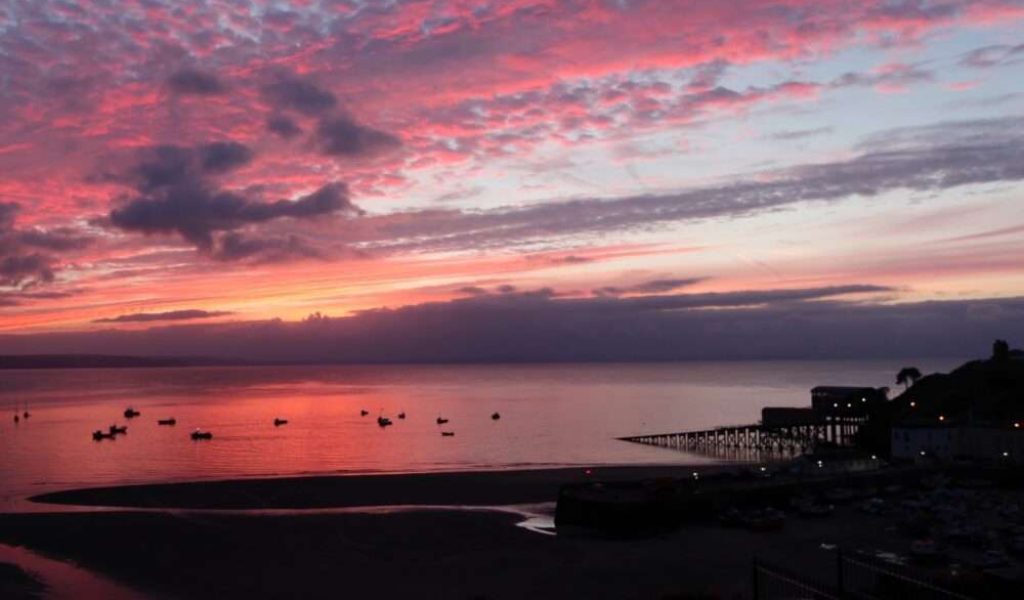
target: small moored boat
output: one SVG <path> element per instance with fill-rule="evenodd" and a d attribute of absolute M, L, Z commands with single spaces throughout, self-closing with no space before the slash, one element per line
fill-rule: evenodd
<path fill-rule="evenodd" d="M 406 418 L 406 414 L 403 410 L 403 412 L 398 413 L 397 418 L 400 419 L 404 420 Z"/>
<path fill-rule="evenodd" d="M 451 437 L 455 435 L 455 433 L 451 431 L 442 431 L 441 434 L 442 436 L 447 437 Z"/>
<path fill-rule="evenodd" d="M 501 418 L 500 413 L 496 412 L 492 413 L 491 418 L 493 420 L 498 420 Z"/>
<path fill-rule="evenodd" d="M 175 425 L 176 423 L 176 419 L 172 417 L 172 418 L 158 420 L 158 425 Z"/>
<path fill-rule="evenodd" d="M 380 427 L 386 427 L 392 425 L 393 423 L 390 418 L 385 417 L 381 416 L 377 418 L 377 422 Z"/>
<path fill-rule="evenodd" d="M 116 436 L 112 433 L 108 433 L 101 430 L 97 430 L 93 432 L 92 436 L 94 440 L 99 441 L 105 439 L 112 439 Z"/>
<path fill-rule="evenodd" d="M 110 425 L 108 429 L 109 434 L 112 436 L 119 434 L 127 434 L 127 426 L 122 426 Z"/>
<path fill-rule="evenodd" d="M 279 418 L 275 418 L 274 421 L 274 426 L 276 427 L 287 424 L 288 420 L 287 419 Z"/>
<path fill-rule="evenodd" d="M 366 417 L 369 413 L 367 410 L 363 409 L 364 410 L 360 410 L 360 416 Z"/>
<path fill-rule="evenodd" d="M 210 440 L 213 436 L 212 432 L 204 431 L 197 429 L 191 433 L 191 440 Z"/>
<path fill-rule="evenodd" d="M 439 416 L 436 420 L 436 423 L 439 425 L 445 424 L 449 422 L 449 419 L 443 418 Z"/>
<path fill-rule="evenodd" d="M 135 417 L 140 416 L 141 413 L 132 407 L 127 407 L 124 412 L 124 417 L 129 419 Z"/>

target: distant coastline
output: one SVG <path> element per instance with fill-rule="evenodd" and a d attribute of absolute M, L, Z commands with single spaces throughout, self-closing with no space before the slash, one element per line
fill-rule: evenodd
<path fill-rule="evenodd" d="M 154 357 L 82 354 L 48 354 L 44 355 L 0 355 L 0 369 L 39 369 L 62 368 L 144 368 L 167 367 L 221 366 L 251 366 L 267 364 L 257 361 L 203 357 Z"/>
<path fill-rule="evenodd" d="M 276 366 L 407 365 L 541 365 L 588 364 L 645 364 L 719 362 L 757 362 L 886 360 L 896 362 L 907 360 L 908 357 L 812 357 L 790 356 L 745 356 L 730 358 L 715 357 L 695 358 L 628 359 L 624 358 L 590 359 L 564 359 L 532 360 L 510 357 L 503 359 L 455 360 L 447 359 L 429 360 L 408 358 L 391 360 L 298 359 L 294 360 L 254 359 L 193 356 L 172 356 L 168 357 L 150 356 L 83 354 L 29 354 L 23 355 L 0 355 L 0 370 L 31 369 L 120 368 L 170 368 L 191 367 Z M 909 357 L 913 360 L 925 358 L 953 358 L 943 355 Z"/>

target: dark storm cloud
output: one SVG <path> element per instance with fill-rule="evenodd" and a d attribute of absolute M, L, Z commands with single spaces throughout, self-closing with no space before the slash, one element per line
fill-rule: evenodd
<path fill-rule="evenodd" d="M 145 149 L 140 152 L 140 159 L 137 164 L 132 167 L 123 179 L 129 181 L 140 190 L 147 191 L 176 185 L 187 179 L 196 178 L 201 176 L 196 162 L 194 150 L 178 146 L 168 145 L 162 145 Z M 116 180 L 119 175 L 110 175 L 105 177 Z"/>
<path fill-rule="evenodd" d="M 478 286 L 465 286 L 460 288 L 456 291 L 462 294 L 472 296 L 477 296 L 487 294 L 488 292 L 485 288 Z"/>
<path fill-rule="evenodd" d="M 187 68 L 176 71 L 167 80 L 168 87 L 175 93 L 208 96 L 219 95 L 227 92 L 226 87 L 214 74 L 194 69 Z"/>
<path fill-rule="evenodd" d="M 16 235 L 17 241 L 26 246 L 57 252 L 83 249 L 92 243 L 93 239 L 71 228 L 65 227 L 47 230 L 35 228 L 20 231 Z"/>
<path fill-rule="evenodd" d="M 479 297 L 492 294 L 496 294 L 495 298 L 506 298 L 510 297 L 521 298 L 552 298 L 557 295 L 552 289 L 547 287 L 525 292 L 519 290 L 516 286 L 508 284 L 503 284 L 494 287 L 492 291 L 480 286 L 466 286 L 459 288 L 455 291 L 463 295 Z"/>
<path fill-rule="evenodd" d="M 576 265 L 590 263 L 595 261 L 595 259 L 587 256 L 569 255 L 554 256 L 541 254 L 535 255 L 527 255 L 523 258 L 527 261 L 545 263 L 552 265 Z"/>
<path fill-rule="evenodd" d="M 924 126 L 898 127 L 882 131 L 866 136 L 853 149 L 869 154 L 890 151 L 921 151 L 931 149 L 939 150 L 945 148 L 963 148 L 967 150 L 977 146 L 1011 146 L 1024 140 L 1024 117 L 1009 117 L 941 122 Z"/>
<path fill-rule="evenodd" d="M 359 214 L 359 209 L 349 200 L 347 186 L 339 183 L 328 184 L 310 194 L 295 200 L 280 200 L 273 202 L 261 202 L 253 201 L 233 192 L 210 189 L 200 181 L 186 180 L 180 184 L 168 186 L 136 198 L 110 212 L 110 222 L 121 229 L 146 233 L 177 233 L 201 249 L 208 250 L 213 247 L 213 232 L 234 230 L 249 224 L 261 223 L 281 218 L 309 218 L 334 213 Z"/>
<path fill-rule="evenodd" d="M 286 243 L 258 242 L 257 238 L 232 237 L 223 239 L 222 247 L 216 248 L 215 234 L 283 218 L 306 219 L 329 214 L 357 215 L 362 213 L 350 200 L 347 186 L 342 183 L 328 183 L 312 193 L 294 200 L 258 201 L 238 192 L 221 188 L 216 177 L 250 163 L 253 157 L 252 151 L 244 145 L 233 141 L 221 141 L 190 148 L 175 146 L 158 146 L 144 151 L 140 160 L 126 175 L 113 177 L 134 186 L 137 194 L 109 213 L 108 224 L 123 230 L 152 234 L 177 233 L 201 250 L 212 252 L 222 261 L 251 256 L 261 248 L 274 251 L 278 255 L 290 249 L 292 255 L 299 255 L 299 243 L 293 240 Z"/>
<path fill-rule="evenodd" d="M 294 110 L 307 115 L 317 115 L 325 113 L 333 109 L 337 104 L 337 98 L 329 91 L 322 89 L 312 82 L 290 75 L 283 75 L 274 82 L 263 86 L 261 90 L 264 97 L 269 103 L 278 108 Z"/>
<path fill-rule="evenodd" d="M 294 138 L 302 133 L 302 129 L 290 118 L 284 115 L 270 115 L 266 121 L 266 126 L 267 130 L 283 138 L 288 139 Z"/>
<path fill-rule="evenodd" d="M 480 194 L 485 189 L 481 186 L 472 186 L 474 187 L 459 189 L 441 194 L 434 198 L 433 202 L 441 203 L 464 200 L 471 198 Z"/>
<path fill-rule="evenodd" d="M 567 308 L 574 308 L 579 310 L 620 311 L 626 312 L 738 307 L 800 302 L 847 295 L 889 292 L 892 288 L 870 285 L 849 285 L 817 288 L 805 288 L 778 290 L 755 290 L 720 293 L 711 293 L 637 296 L 626 298 L 611 298 L 606 295 L 593 298 L 560 300 L 559 304 Z M 667 284 L 653 282 L 652 288 L 665 288 Z M 701 279 L 689 280 L 695 284 Z M 688 284 L 684 283 L 675 288 Z"/>
<path fill-rule="evenodd" d="M 780 131 L 771 134 L 765 137 L 771 140 L 786 141 L 799 140 L 831 133 L 834 131 L 832 127 L 820 127 L 807 129 Z"/>
<path fill-rule="evenodd" d="M 263 236 L 243 235 L 231 232 L 221 237 L 219 244 L 213 255 L 216 259 L 226 261 L 238 261 L 256 258 L 260 262 L 277 262 L 297 258 L 323 258 L 322 253 L 301 238 L 295 235 L 281 236 Z"/>
<path fill-rule="evenodd" d="M 986 68 L 1017 63 L 1024 59 L 1024 43 L 1015 45 L 995 45 L 978 48 L 964 54 L 961 58 L 960 63 L 965 66 L 980 68 Z"/>
<path fill-rule="evenodd" d="M 15 226 L 16 215 L 21 211 L 18 203 L 0 203 L 0 287 L 27 288 L 36 284 L 52 282 L 55 278 L 55 273 L 59 260 L 54 254 L 82 249 L 92 242 L 92 238 L 70 227 L 47 229 L 35 227 L 27 229 L 20 229 Z M 4 305 L 13 305 L 18 302 L 6 295 Z M 22 292 L 20 298 L 28 297 Z"/>
<path fill-rule="evenodd" d="M 560 298 L 538 293 L 488 294 L 391 310 L 372 310 L 349 317 L 290 323 L 278 321 L 171 326 L 139 331 L 108 331 L 0 337 L 0 353 L 93 353 L 97 347 L 121 354 L 158 355 L 196 355 L 284 361 L 397 362 L 647 361 L 652 360 L 952 356 L 965 357 L 988 352 L 992 339 L 1008 339 L 1014 347 L 1024 343 L 1024 297 L 883 305 L 846 300 L 846 294 L 886 290 L 873 285 L 793 290 L 766 290 L 644 298 Z"/>
<path fill-rule="evenodd" d="M 716 87 L 729 67 L 729 63 L 723 60 L 718 60 L 700 65 L 694 69 L 693 75 L 687 86 L 689 90 L 698 92 L 711 89 Z"/>
<path fill-rule="evenodd" d="M 852 159 L 795 166 L 772 172 L 759 173 L 732 183 L 665 194 L 648 194 L 615 198 L 582 198 L 495 209 L 490 211 L 430 210 L 371 218 L 361 242 L 385 250 L 486 248 L 560 236 L 638 229 L 660 224 L 749 215 L 805 202 L 832 202 L 856 196 L 872 197 L 899 189 L 927 193 L 966 185 L 1024 180 L 1024 119 L 1009 118 L 980 121 L 966 121 L 886 132 L 861 145 L 862 153 Z"/>
<path fill-rule="evenodd" d="M 138 161 L 128 172 L 126 176 L 112 176 L 108 178 L 125 180 L 143 191 L 147 191 L 179 185 L 211 175 L 222 174 L 248 164 L 253 159 L 253 153 L 246 145 L 232 141 L 219 141 L 198 146 L 194 148 L 170 145 L 153 146 L 142 151 Z"/>
<path fill-rule="evenodd" d="M 288 74 L 279 76 L 277 80 L 262 87 L 263 97 L 277 110 L 292 110 L 308 116 L 316 116 L 320 118 L 312 137 L 320 152 L 331 156 L 354 157 L 371 156 L 400 146 L 400 140 L 393 135 L 358 123 L 348 114 L 332 114 L 342 111 L 335 111 L 339 104 L 334 94 L 305 79 Z M 294 137 L 302 131 L 295 122 L 285 115 L 276 114 L 269 117 L 266 122 L 267 130 L 285 138 Z"/>
<path fill-rule="evenodd" d="M 54 278 L 53 265 L 55 261 L 52 257 L 39 253 L 19 254 L 0 255 L 0 286 L 18 287 L 30 281 L 43 282 L 51 282 Z"/>
<path fill-rule="evenodd" d="M 228 142 L 216 142 L 204 145 L 199 147 L 200 161 L 203 170 L 212 173 L 223 173 L 248 164 L 252 159 L 254 153 L 246 146 L 237 142 L 230 141 Z"/>
<path fill-rule="evenodd" d="M 55 290 L 51 289 L 45 290 L 31 286 L 27 289 L 22 289 L 8 292 L 0 291 L 0 306 L 18 306 L 22 305 L 27 301 L 32 301 L 60 299 L 71 297 L 83 292 L 84 288 L 75 288 L 60 290 Z"/>
<path fill-rule="evenodd" d="M 344 115 L 322 119 L 318 124 L 315 134 L 316 141 L 321 152 L 326 155 L 350 157 L 370 156 L 382 153 L 399 147 L 401 143 L 399 139 L 391 134 L 356 123 L 353 119 Z"/>
<path fill-rule="evenodd" d="M 0 202 L 0 234 L 13 227 L 16 215 L 21 207 L 17 203 L 5 202 Z"/>
<path fill-rule="evenodd" d="M 935 74 L 928 70 L 915 66 L 905 65 L 896 65 L 888 70 L 868 72 L 847 72 L 835 80 L 830 84 L 834 87 L 867 86 L 879 86 L 897 88 L 901 88 L 912 84 L 929 82 L 935 80 Z"/>
<path fill-rule="evenodd" d="M 92 322 L 99 323 L 126 323 L 147 322 L 166 321 L 187 320 L 211 318 L 233 314 L 231 311 L 210 311 L 195 309 L 182 310 L 153 313 L 135 313 L 109 318 L 96 319 Z"/>
<path fill-rule="evenodd" d="M 565 264 L 569 265 L 593 262 L 594 258 L 572 255 L 568 255 L 566 256 L 549 258 L 548 262 L 555 264 Z"/>
<path fill-rule="evenodd" d="M 705 280 L 704 278 L 689 278 L 685 279 L 662 279 L 649 281 L 629 286 L 622 287 L 618 286 L 606 286 L 594 290 L 595 295 L 608 296 L 617 296 L 627 294 L 656 294 L 674 291 L 680 288 L 694 285 Z"/>

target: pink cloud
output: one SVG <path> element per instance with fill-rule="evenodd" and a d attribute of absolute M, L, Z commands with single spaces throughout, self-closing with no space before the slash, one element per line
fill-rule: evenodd
<path fill-rule="evenodd" d="M 275 3 L 216 0 L 196 4 L 141 0 L 121 2 L 29 2 L 7 9 L 12 18 L 0 34 L 0 72 L 4 72 L 4 90 L 0 98 L 0 195 L 26 207 L 18 219 L 24 226 L 78 224 L 105 214 L 126 191 L 96 174 L 127 163 L 142 148 L 164 144 L 187 146 L 229 140 L 253 148 L 253 164 L 223 178 L 224 189 L 272 198 L 301 196 L 334 179 L 344 180 L 371 204 L 413 187 L 424 172 L 438 180 L 479 167 L 491 158 L 528 156 L 545 143 L 574 147 L 596 140 L 627 143 L 632 136 L 817 98 L 843 85 L 863 84 L 890 93 L 930 79 L 930 73 L 912 65 L 891 63 L 837 84 L 780 77 L 778 81 L 753 85 L 730 84 L 727 75 L 754 63 L 815 59 L 863 43 L 912 43 L 944 27 L 1003 23 L 1024 17 L 1018 2 L 953 0 L 940 4 L 913 1 L 767 0 L 728 2 L 641 0 L 625 3 L 511 0 L 484 5 L 468 0 L 414 0 L 367 7 L 349 3 L 292 2 L 288 12 L 274 8 Z M 326 155 L 310 135 L 343 116 L 362 132 L 373 131 L 401 141 L 401 150 L 369 156 Z M 337 100 L 327 115 L 274 105 L 260 90 L 283 73 L 307 79 Z M 172 94 L 167 80 L 184 68 L 209 72 L 228 90 L 222 94 Z M 286 140 L 267 131 L 266 118 L 283 112 L 304 132 Z M 82 251 L 82 258 L 98 262 L 109 246 L 103 242 Z M 960 90 L 974 82 L 955 82 L 950 88 Z"/>

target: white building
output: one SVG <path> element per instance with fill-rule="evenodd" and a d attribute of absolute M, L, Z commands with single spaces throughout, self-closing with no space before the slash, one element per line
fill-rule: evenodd
<path fill-rule="evenodd" d="M 923 458 L 948 460 L 955 458 L 1024 460 L 1024 429 L 1018 428 L 987 426 L 978 424 L 966 425 L 953 425 L 923 424 L 910 422 L 894 425 L 891 434 L 891 454 L 894 459 L 918 459 Z"/>

